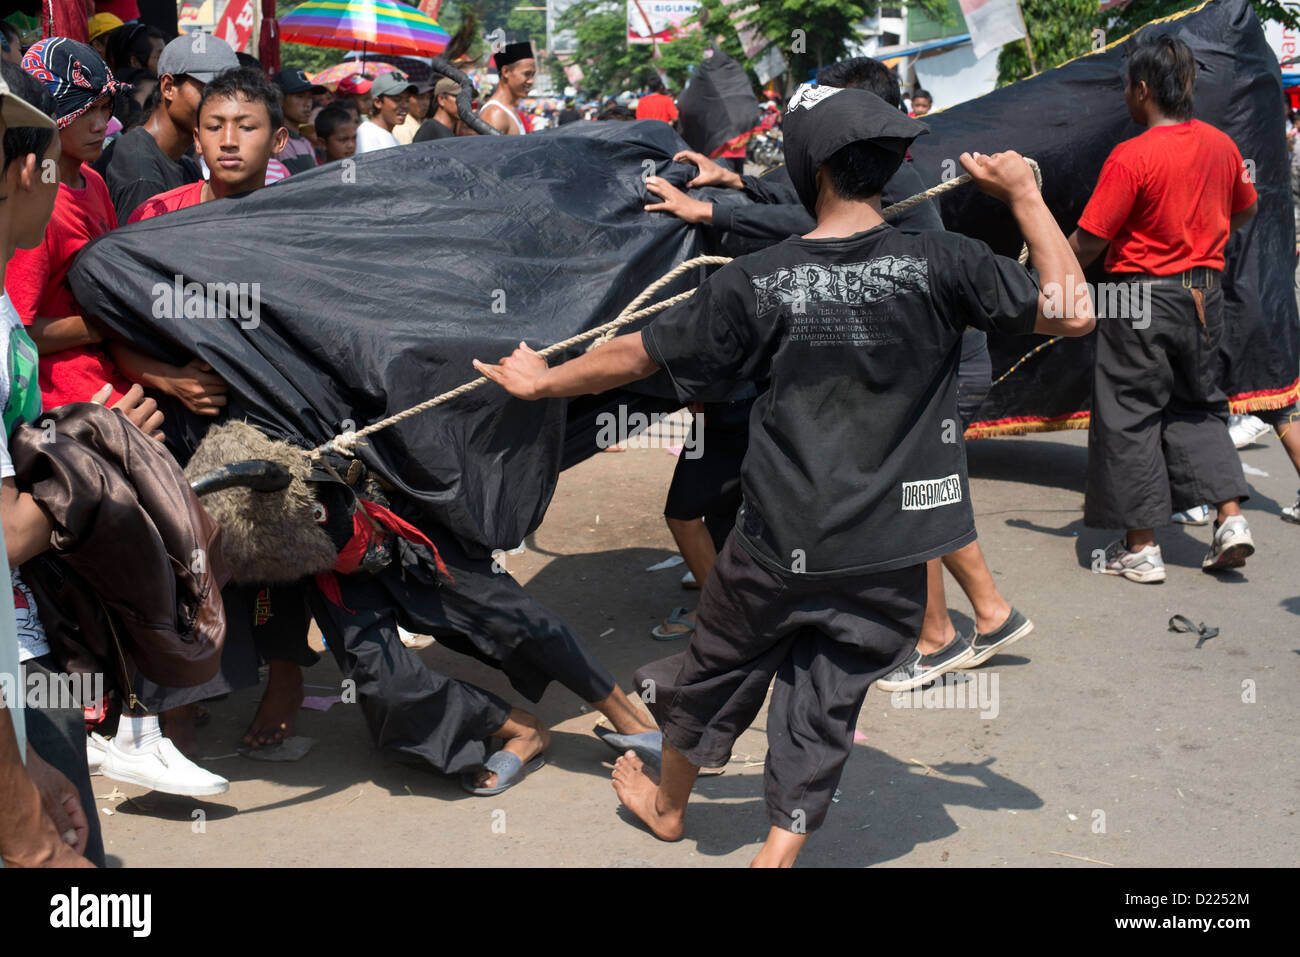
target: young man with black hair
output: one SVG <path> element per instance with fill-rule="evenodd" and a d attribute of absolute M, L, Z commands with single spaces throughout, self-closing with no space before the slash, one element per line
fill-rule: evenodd
<path fill-rule="evenodd" d="M 158 61 L 159 101 L 143 125 L 124 133 L 111 144 L 95 167 L 107 183 L 119 222 L 126 222 L 140 204 L 159 193 L 203 179 L 198 165 L 185 154 L 193 147 L 198 104 L 202 97 L 204 85 L 221 72 L 239 67 L 235 53 L 224 41 L 209 35 L 180 36 L 167 44 Z"/>
<path fill-rule="evenodd" d="M 678 118 L 678 111 L 673 98 L 667 94 L 662 81 L 656 76 L 649 81 L 648 86 L 650 92 L 638 100 L 636 111 L 636 119 L 656 119 L 671 124 Z"/>
<path fill-rule="evenodd" d="M 1227 425 L 1230 404 L 1218 383 L 1217 354 L 1223 331 L 1222 269 L 1228 235 L 1256 214 L 1257 196 L 1235 143 L 1222 131 L 1192 118 L 1196 66 L 1193 53 L 1182 39 L 1147 28 L 1134 39 L 1129 50 L 1125 99 L 1132 119 L 1147 131 L 1114 147 L 1102 168 L 1097 185 L 1069 241 L 1085 266 L 1106 250 L 1106 268 L 1119 295 L 1112 298 L 1119 314 L 1100 317 L 1090 421 L 1085 523 L 1092 528 L 1123 528 L 1127 532 L 1106 549 L 1103 572 L 1141 583 L 1163 582 L 1167 575 L 1153 529 L 1170 521 L 1171 514 L 1208 502 L 1217 508 L 1212 545 L 1202 561 L 1203 572 L 1240 568 L 1255 549 L 1240 503 L 1250 495 Z"/>
<path fill-rule="evenodd" d="M 215 199 L 244 195 L 264 186 L 267 167 L 273 156 L 283 148 L 288 136 L 281 111 L 279 92 L 259 70 L 242 68 L 224 72 L 208 83 L 198 106 L 196 142 L 210 173 L 209 180 L 187 184 L 156 196 L 142 204 L 133 214 L 130 223 Z"/>
<path fill-rule="evenodd" d="M 495 365 L 473 365 L 517 397 L 533 400 L 605 391 L 663 370 L 684 403 L 711 387 L 752 381 L 759 387 L 742 474 L 744 500 L 735 528 L 702 592 L 696 630 L 685 653 L 641 668 L 634 681 L 645 690 L 663 731 L 662 776 L 656 784 L 631 751 L 616 762 L 613 784 L 622 802 L 662 840 L 681 839 L 688 796 L 700 767 L 724 765 L 738 736 L 753 722 L 775 677 L 767 723 L 766 801 L 771 828 L 755 866 L 791 866 L 809 831 L 821 825 L 851 747 L 858 713 L 870 683 L 901 665 L 914 650 L 926 603 L 926 563 L 975 539 L 963 445 L 943 440 L 944 419 L 956 417 L 955 379 L 962 329 L 968 324 L 1010 333 L 1087 334 L 1093 324 L 1086 290 L 1065 319 L 1048 318 L 1034 277 L 1015 261 L 994 255 L 985 244 L 952 233 L 895 231 L 880 218 L 882 189 L 923 127 L 867 91 L 803 86 L 792 100 L 784 127 L 786 158 L 797 194 L 818 222 L 811 232 L 733 261 L 708 278 L 692 298 L 644 327 L 552 368 L 525 344 Z M 1043 282 L 1074 290 L 1083 273 L 1018 154 L 960 156 L 979 188 L 1009 204 Z"/>
<path fill-rule="evenodd" d="M 357 119 L 354 111 L 346 108 L 338 103 L 333 103 L 323 108 L 317 115 L 314 123 L 317 135 L 322 144 L 320 162 L 326 163 L 354 156 L 356 151 L 357 139 Z"/>

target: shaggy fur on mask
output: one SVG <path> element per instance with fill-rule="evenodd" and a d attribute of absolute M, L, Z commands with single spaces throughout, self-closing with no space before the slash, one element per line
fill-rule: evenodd
<path fill-rule="evenodd" d="M 242 584 L 292 582 L 332 568 L 338 553 L 326 532 L 316 524 L 314 513 L 316 501 L 306 481 L 311 469 L 302 450 L 283 442 L 273 441 L 245 422 L 233 421 L 210 428 L 185 470 L 190 482 L 220 466 L 247 460 L 266 459 L 286 466 L 293 476 L 289 486 L 278 492 L 258 492 L 245 488 L 233 488 L 202 496 L 202 505 L 222 527 L 222 552 L 232 573 L 232 581 Z"/>

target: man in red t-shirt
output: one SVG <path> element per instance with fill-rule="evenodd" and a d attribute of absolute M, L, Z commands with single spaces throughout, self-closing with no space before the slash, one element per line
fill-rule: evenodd
<path fill-rule="evenodd" d="M 678 111 L 672 97 L 666 94 L 664 86 L 661 80 L 655 78 L 648 83 L 650 93 L 638 100 L 636 111 L 637 120 L 648 119 L 656 119 L 670 124 L 678 118 Z"/>
<path fill-rule="evenodd" d="M 1222 271 L 1228 234 L 1256 214 L 1257 196 L 1236 145 L 1224 132 L 1191 118 L 1196 65 L 1188 45 L 1170 34 L 1156 35 L 1149 28 L 1132 41 L 1125 96 L 1131 117 L 1147 131 L 1116 146 L 1102 168 L 1096 188 L 1069 241 L 1085 267 L 1105 249 L 1111 288 L 1098 295 L 1097 352 L 1091 410 L 1085 520 L 1089 527 L 1127 529 L 1127 534 L 1108 547 L 1101 571 L 1139 582 L 1163 582 L 1166 573 L 1153 530 L 1175 513 L 1210 501 L 1217 506 L 1214 539 L 1201 567 L 1209 573 L 1242 566 L 1255 547 L 1239 504 L 1249 493 L 1227 425 L 1229 404 L 1218 384 L 1216 357 L 1222 330 Z"/>

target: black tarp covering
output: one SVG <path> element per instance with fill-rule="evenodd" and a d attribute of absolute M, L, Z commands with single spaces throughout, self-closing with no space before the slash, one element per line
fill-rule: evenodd
<path fill-rule="evenodd" d="M 83 308 L 135 343 L 176 364 L 198 354 L 231 385 L 232 411 L 275 435 L 315 446 L 350 426 L 361 427 L 477 377 L 470 358 L 494 360 L 525 339 L 536 349 L 611 319 L 652 281 L 699 251 L 698 230 L 666 214 L 644 214 L 646 170 L 683 182 L 694 169 L 670 164 L 683 143 L 666 123 L 578 123 L 529 137 L 468 137 L 377 152 L 301 174 L 237 200 L 215 201 L 118 229 L 87 245 L 70 273 L 71 283 Z M 516 544 L 541 521 L 560 469 L 594 453 L 595 412 L 625 401 L 637 408 L 675 408 L 677 404 L 618 393 L 572 404 L 577 425 L 566 444 L 566 403 L 517 401 L 491 385 L 376 434 L 361 457 L 401 490 L 393 499 L 410 516 L 439 522 L 475 551 Z M 258 283 L 258 320 L 166 317 L 177 275 L 186 283 Z M 693 275 L 664 290 L 664 297 L 697 284 Z"/>
<path fill-rule="evenodd" d="M 1199 8 L 1147 29 L 1176 34 L 1190 45 L 1198 64 L 1194 117 L 1226 131 L 1255 168 L 1259 214 L 1231 238 L 1226 251 L 1225 296 L 1224 385 L 1237 410 L 1287 405 L 1300 367 L 1300 341 L 1294 288 L 1295 246 L 1280 69 L 1248 0 L 1213 0 Z M 1065 233 L 1072 232 L 1095 184 L 1104 160 L 1115 145 L 1142 132 L 1129 117 L 1123 100 L 1126 40 L 1037 76 L 924 118 L 933 131 L 912 145 L 913 164 L 928 186 L 937 184 L 963 151 L 994 152 L 1011 149 L 1036 159 L 1043 169 L 1045 198 Z M 1060 341 L 1040 351 L 991 391 L 969 436 L 989 435 L 1086 423 L 1095 350 L 1094 336 Z M 946 227 L 988 241 L 998 252 L 1015 256 L 1021 245 L 1020 235 L 1004 206 L 967 185 L 941 198 Z M 989 336 L 995 380 L 1044 338 Z M 1103 281 L 1100 258 L 1088 275 L 1093 282 Z"/>
<path fill-rule="evenodd" d="M 735 60 L 721 51 L 717 51 L 701 63 L 678 98 L 679 124 L 683 137 L 691 148 L 710 156 L 728 141 L 754 128 L 758 123 L 758 102 L 744 68 Z"/>

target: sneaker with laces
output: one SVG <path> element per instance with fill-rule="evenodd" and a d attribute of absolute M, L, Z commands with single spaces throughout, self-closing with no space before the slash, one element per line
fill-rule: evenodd
<path fill-rule="evenodd" d="M 1202 504 L 1173 514 L 1172 519 L 1174 523 L 1196 526 L 1210 525 L 1212 512 L 1208 505 Z"/>
<path fill-rule="evenodd" d="M 230 786 L 226 780 L 201 768 L 183 755 L 168 738 L 162 737 L 149 750 L 138 753 L 126 751 L 119 747 L 115 739 L 109 741 L 101 767 L 102 774 L 108 778 L 165 793 L 194 796 L 207 796 L 226 792 Z"/>
<path fill-rule="evenodd" d="M 1249 528 L 1244 516 L 1237 515 L 1226 519 L 1221 525 L 1216 525 L 1212 544 L 1202 563 L 1202 571 L 1211 572 L 1242 567 L 1248 557 L 1254 553 L 1255 549 Z"/>
<path fill-rule="evenodd" d="M 1291 505 L 1282 507 L 1281 512 L 1281 518 L 1290 522 L 1300 524 L 1300 493 L 1298 493 L 1298 497 L 1295 503 Z"/>
<path fill-rule="evenodd" d="M 1166 575 L 1160 548 L 1154 544 L 1145 547 L 1135 552 L 1129 551 L 1125 539 L 1121 538 L 1106 548 L 1104 565 L 1100 571 L 1105 574 L 1116 575 L 1138 583 L 1156 583 L 1165 581 Z"/>
<path fill-rule="evenodd" d="M 876 685 L 882 690 L 890 693 L 908 691 L 932 681 L 941 675 L 958 668 L 974 654 L 967 639 L 958 634 L 945 647 L 929 655 L 924 655 L 916 649 L 907 661 L 885 677 L 877 680 Z"/>
<path fill-rule="evenodd" d="M 1234 414 L 1229 416 L 1228 428 L 1235 447 L 1240 449 L 1251 444 L 1261 438 L 1270 431 L 1270 427 L 1256 416 L 1247 414 Z"/>

